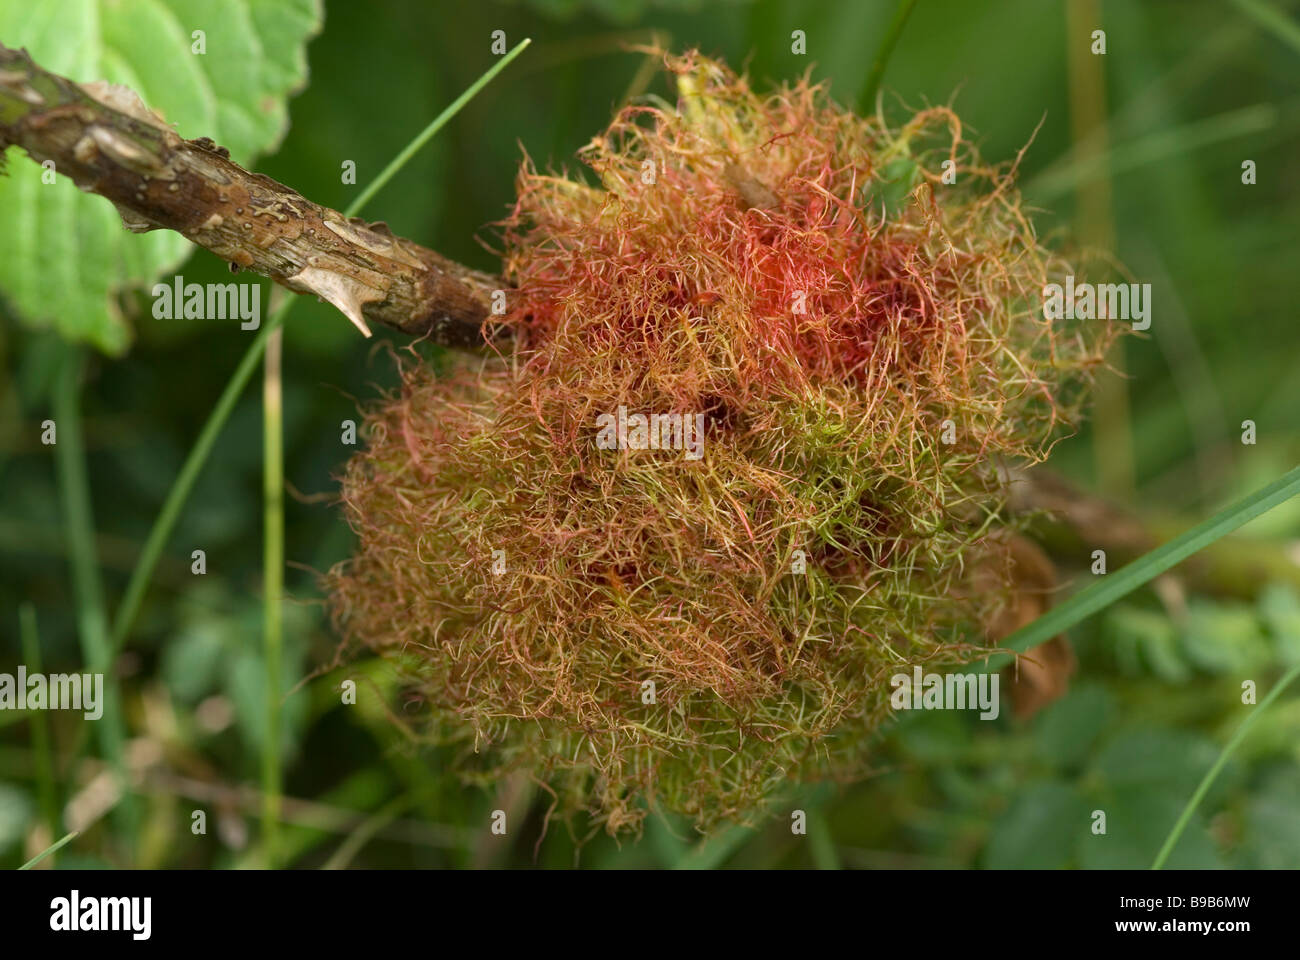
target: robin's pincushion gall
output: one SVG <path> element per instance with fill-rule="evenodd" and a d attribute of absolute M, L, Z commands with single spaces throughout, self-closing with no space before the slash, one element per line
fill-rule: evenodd
<path fill-rule="evenodd" d="M 691 815 L 701 828 L 754 815 L 776 788 L 795 780 L 862 771 L 873 734 L 889 714 L 890 675 L 978 660 L 1013 583 L 1002 549 L 1005 462 L 1038 460 L 1075 416 L 1087 371 L 1101 360 L 1107 326 L 1045 321 L 1040 291 L 1066 269 L 1039 245 L 1013 185 L 1014 167 L 981 166 L 949 108 L 923 109 L 897 130 L 839 107 L 806 78 L 763 98 L 721 64 L 690 54 L 665 59 L 678 84 L 679 106 L 629 106 L 580 153 L 596 182 L 522 167 L 516 204 L 503 226 L 505 274 L 516 288 L 500 322 L 513 336 L 508 350 L 436 373 L 425 363 L 406 370 L 403 388 L 367 415 L 367 447 L 348 464 L 341 494 L 359 546 L 329 577 L 334 617 L 345 636 L 394 660 L 419 689 L 432 734 L 464 745 L 462 771 L 481 778 L 523 768 L 556 792 L 561 811 L 588 810 L 612 832 L 636 827 L 651 806 Z M 701 414 L 704 431 L 694 458 L 676 433 Z M 613 418 L 621 418 L 617 444 L 596 442 Z"/>

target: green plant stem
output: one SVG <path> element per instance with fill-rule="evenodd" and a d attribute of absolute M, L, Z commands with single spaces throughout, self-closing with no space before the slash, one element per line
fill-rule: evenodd
<path fill-rule="evenodd" d="M 166 543 L 219 435 L 258 365 L 272 333 L 283 324 L 296 299 L 291 297 L 271 316 L 250 345 L 214 406 L 152 526 L 148 537 L 134 567 L 114 621 L 111 639 L 110 661 L 116 660 L 133 625 Z M 82 722 L 71 755 L 73 759 L 79 756 L 84 746 L 87 727 Z"/>
<path fill-rule="evenodd" d="M 53 396 L 53 410 L 56 426 L 55 461 L 59 492 L 64 516 L 80 641 L 87 672 L 104 675 L 102 715 L 97 722 L 100 746 L 121 792 L 121 801 L 115 813 L 131 848 L 129 858 L 133 858 L 137 824 L 136 807 L 125 765 L 125 728 L 121 708 L 120 689 L 115 677 L 102 588 L 97 566 L 94 527 L 79 404 L 83 355 L 79 349 L 65 345 Z"/>
<path fill-rule="evenodd" d="M 399 172 L 419 150 L 453 117 L 507 66 L 531 44 L 531 38 L 525 38 L 482 75 L 427 126 L 384 168 L 345 211 L 346 216 L 353 216 Z"/>
<path fill-rule="evenodd" d="M 112 651 L 114 658 L 119 654 L 139 612 L 144 596 L 167 541 L 173 531 L 180 514 L 216 441 L 258 365 L 271 336 L 284 322 L 296 299 L 290 297 L 269 319 L 250 344 L 213 408 L 154 522 L 117 611 L 112 631 Z"/>
<path fill-rule="evenodd" d="M 893 17 L 879 46 L 869 74 L 865 82 L 859 98 L 859 113 L 870 114 L 876 106 L 874 102 L 888 62 L 917 0 L 900 0 L 897 6 Z"/>
<path fill-rule="evenodd" d="M 1107 105 L 1107 76 L 1103 66 L 1104 58 L 1092 55 L 1086 44 L 1100 16 L 1099 0 L 1065 0 L 1065 53 L 1069 124 L 1074 152 L 1086 161 L 1109 156 L 1110 148 L 1109 111 Z M 1110 498 L 1129 503 L 1134 498 L 1135 484 L 1131 404 L 1125 370 L 1126 348 L 1122 338 L 1115 339 L 1106 356 L 1106 370 L 1097 377 L 1092 392 L 1092 449 L 1098 490 Z M 1116 239 L 1112 182 L 1107 168 L 1102 163 L 1097 176 L 1080 183 L 1075 204 L 1075 228 L 1080 245 L 1103 255 L 1115 249 Z"/>
<path fill-rule="evenodd" d="M 281 733 L 284 555 L 283 491 L 284 487 L 282 374 L 281 366 L 283 329 L 276 329 L 269 338 L 264 359 L 263 417 L 264 437 L 263 502 L 264 506 L 263 609 L 264 653 L 266 676 L 266 724 L 262 763 L 263 823 L 264 856 L 268 869 L 276 867 L 282 783 L 282 769 L 280 753 Z"/>
<path fill-rule="evenodd" d="M 48 714 L 44 711 L 31 711 L 32 746 L 35 764 L 39 804 L 52 836 L 57 835 L 61 827 L 59 813 L 58 794 L 55 782 Z M 43 673 L 42 661 L 35 609 L 31 603 L 25 602 L 19 607 L 20 631 L 24 660 L 30 673 Z"/>
<path fill-rule="evenodd" d="M 1258 718 L 1300 674 L 1300 664 L 1296 664 L 1282 676 L 1267 696 L 1248 715 L 1238 727 L 1196 789 L 1165 841 L 1150 869 L 1158 871 L 1162 868 L 1175 847 L 1184 830 L 1220 772 Z"/>
<path fill-rule="evenodd" d="M 20 870 L 29 870 L 37 864 L 60 849 L 65 845 L 78 836 L 78 831 L 74 831 L 69 833 L 18 868 Z"/>
<path fill-rule="evenodd" d="M 1240 499 L 1202 523 L 1139 558 L 1116 572 L 1102 577 L 1031 623 L 1009 635 L 1000 645 L 1005 649 L 1024 652 L 1069 629 L 1088 617 L 1135 590 L 1199 551 L 1283 502 L 1300 493 L 1300 466 L 1266 486 Z"/>

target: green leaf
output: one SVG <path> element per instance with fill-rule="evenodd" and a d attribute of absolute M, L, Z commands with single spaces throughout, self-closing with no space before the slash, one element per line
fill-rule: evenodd
<path fill-rule="evenodd" d="M 1178 823 L 1185 797 L 1203 778 L 1203 772 L 1213 764 L 1219 752 L 1214 744 L 1201 736 L 1174 730 L 1134 729 L 1117 738 L 1097 758 L 1092 782 L 1099 785 L 1096 807 L 1107 814 L 1107 835 L 1092 837 L 1079 849 L 1084 867 L 1099 869 L 1134 869 L 1148 867 L 1166 840 L 1171 866 L 1182 868 L 1211 868 L 1221 866 L 1215 846 L 1204 826 L 1188 817 L 1173 837 L 1169 829 Z M 1230 787 L 1227 780 L 1216 787 L 1216 794 L 1221 795 Z"/>
<path fill-rule="evenodd" d="M 912 191 L 922 180 L 919 168 L 914 160 L 910 156 L 902 155 L 888 162 L 880 173 L 879 180 L 871 187 L 866 203 L 869 208 L 877 210 L 886 218 L 896 217 L 906 207 Z"/>
<path fill-rule="evenodd" d="M 1094 835 L 1089 832 L 1079 843 L 1080 862 L 1085 869 L 1143 869 L 1150 865 L 1169 827 L 1177 818 L 1182 802 L 1182 796 L 1168 784 L 1129 783 L 1117 788 L 1096 804 L 1106 815 L 1106 835 Z M 1179 840 L 1171 855 L 1170 866 L 1181 869 L 1213 869 L 1223 867 L 1211 836 L 1203 826 L 1195 823 Z"/>
<path fill-rule="evenodd" d="M 1080 764 L 1086 759 L 1096 738 L 1105 727 L 1114 709 L 1113 697 L 1105 688 L 1097 685 L 1085 685 L 1072 690 L 1067 696 L 1044 709 L 1038 721 L 1036 744 L 1036 751 L 1043 760 L 1059 769 Z"/>
<path fill-rule="evenodd" d="M 1191 676 L 1191 670 L 1181 657 L 1177 648 L 1177 630 L 1164 614 L 1120 603 L 1107 612 L 1104 621 L 1105 634 L 1113 644 L 1125 667 L 1138 668 L 1136 653 L 1140 651 L 1151 668 L 1159 677 L 1167 682 L 1178 684 L 1185 682 Z"/>
<path fill-rule="evenodd" d="M 1281 583 L 1269 584 L 1258 600 L 1258 610 L 1262 620 L 1266 623 L 1276 645 L 1279 657 L 1287 664 L 1300 663 L 1300 596 L 1292 586 Z"/>
<path fill-rule="evenodd" d="M 1090 828 L 1088 803 L 1072 786 L 1058 782 L 1042 782 L 1030 786 L 1018 795 L 1008 809 L 995 823 L 985 853 L 985 866 L 990 869 L 1057 869 L 1067 866 L 1072 859 L 1079 837 L 1087 834 Z"/>
<path fill-rule="evenodd" d="M 1120 787 L 1124 786 L 1169 788 L 1179 802 L 1194 788 L 1206 769 L 1213 763 L 1219 751 L 1212 742 L 1200 736 L 1173 730 L 1130 729 L 1101 751 L 1097 758 L 1096 769 L 1108 786 Z"/>
<path fill-rule="evenodd" d="M 1300 771 L 1289 767 L 1274 770 L 1248 804 L 1245 821 L 1245 843 L 1254 868 L 1275 869 L 1300 869 Z"/>
<path fill-rule="evenodd" d="M 162 672 L 167 688 L 180 703 L 191 705 L 196 703 L 216 686 L 222 654 L 225 648 L 222 625 L 215 621 L 197 623 L 189 627 L 181 638 L 167 645 L 163 653 Z"/>
<path fill-rule="evenodd" d="M 256 154 L 276 147 L 286 127 L 286 97 L 306 82 L 305 44 L 321 24 L 320 0 L 254 0 L 0 0 L 0 35 L 8 46 L 25 47 L 42 67 L 83 83 L 98 80 L 127 85 L 187 138 L 207 136 L 228 148 L 234 161 L 247 165 Z M 64 177 L 44 184 L 41 168 L 15 150 L 7 156 L 7 177 L 0 177 L 0 292 L 23 321 L 38 327 L 55 327 L 67 340 L 90 343 L 109 354 L 122 354 L 132 335 L 114 300 L 120 289 L 143 285 L 182 264 L 194 247 L 182 237 L 166 230 L 130 235 L 107 200 L 83 193 Z M 205 54 L 192 53 L 196 30 L 204 31 Z"/>
<path fill-rule="evenodd" d="M 34 813 L 34 807 L 27 793 L 16 787 L 0 782 L 0 852 L 21 840 Z"/>
<path fill-rule="evenodd" d="M 250 755 L 261 755 L 267 732 L 266 711 L 268 674 L 261 644 L 261 611 L 249 606 L 229 621 L 227 629 L 228 645 L 222 664 L 225 670 L 224 691 L 233 704 L 237 730 Z M 310 698 L 306 687 L 299 686 L 307 653 L 307 636 L 311 628 L 311 614 L 305 607 L 289 606 L 284 610 L 284 645 L 280 675 L 280 689 L 284 698 L 280 712 L 280 750 L 285 757 L 295 754 L 310 715 Z M 228 646 L 234 642 L 241 647 L 232 653 Z"/>
<path fill-rule="evenodd" d="M 957 711 L 901 711 L 895 713 L 894 725 L 892 735 L 911 759 L 922 763 L 939 764 L 951 763 L 968 748 L 970 737 L 969 728 Z"/>
<path fill-rule="evenodd" d="M 237 730 L 250 755 L 260 755 L 266 740 L 266 668 L 260 653 L 245 651 L 237 655 L 228 668 L 226 692 L 233 704 Z M 289 696 L 293 688 L 289 678 L 296 684 L 296 671 L 284 671 L 281 684 L 282 693 L 287 697 L 280 712 L 280 751 L 286 758 L 296 752 L 300 732 L 305 728 L 309 705 L 306 695 L 299 691 L 297 696 Z"/>
<path fill-rule="evenodd" d="M 1187 623 L 1183 636 L 1183 647 L 1189 659 L 1204 670 L 1219 673 L 1241 673 L 1268 662 L 1270 653 L 1254 611 L 1243 604 L 1214 603 L 1195 597 L 1189 605 Z"/>

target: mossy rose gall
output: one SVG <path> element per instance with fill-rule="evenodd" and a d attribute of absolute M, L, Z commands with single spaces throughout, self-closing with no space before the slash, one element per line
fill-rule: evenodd
<path fill-rule="evenodd" d="M 462 772 L 482 779 L 523 768 L 554 791 L 561 812 L 589 811 L 612 832 L 636 827 L 651 806 L 691 815 L 701 827 L 750 817 L 791 780 L 862 773 L 874 733 L 890 712 L 891 675 L 981 659 L 1012 584 L 1004 538 L 1002 461 L 1040 459 L 1076 415 L 1081 384 L 1111 335 L 1106 323 L 1047 322 L 1040 295 L 1048 279 L 1069 272 L 1039 245 L 1014 189 L 1013 170 L 980 163 L 949 108 L 924 109 L 896 130 L 841 109 L 806 79 L 764 97 L 720 64 L 691 54 L 666 60 L 680 91 L 677 106 L 629 106 L 581 152 L 592 179 L 521 169 L 516 204 L 503 225 L 505 272 L 516 287 L 501 323 L 513 335 L 508 355 L 407 370 L 402 389 L 367 415 L 367 448 L 348 464 L 342 496 L 359 541 L 355 556 L 330 574 L 334 618 L 345 636 L 394 660 L 420 691 L 432 735 L 463 744 Z M 700 457 L 648 445 L 601 449 L 597 419 L 620 411 L 701 414 Z"/>

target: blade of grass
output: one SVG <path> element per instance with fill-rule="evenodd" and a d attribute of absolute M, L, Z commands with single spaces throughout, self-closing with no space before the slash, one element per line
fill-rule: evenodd
<path fill-rule="evenodd" d="M 1225 24 L 1156 79 L 1144 82 L 1142 92 L 1125 98 L 1123 103 L 1116 103 L 1104 126 L 1095 129 L 1083 139 L 1072 143 L 1068 149 L 1045 166 L 1033 181 L 1021 190 L 1030 196 L 1034 183 L 1054 181 L 1066 167 L 1076 165 L 1080 159 L 1090 156 L 1100 149 L 1104 154 L 1107 142 L 1130 142 L 1149 129 L 1152 115 L 1174 104 L 1188 100 L 1194 91 L 1236 59 L 1252 38 L 1251 29 L 1242 22 Z M 1067 192 L 1074 189 L 1074 182 L 1064 187 Z"/>
<path fill-rule="evenodd" d="M 1263 0 L 1231 0 L 1236 7 L 1279 40 L 1300 53 L 1300 26 L 1293 21 L 1283 12 Z"/>
<path fill-rule="evenodd" d="M 289 298 L 265 323 L 242 358 L 213 408 L 168 494 L 136 562 L 116 614 L 110 639 L 110 663 L 115 662 L 133 625 L 166 543 L 217 439 L 259 363 L 270 337 L 284 322 L 297 298 Z M 84 748 L 87 728 L 83 720 L 80 725 L 69 762 L 75 763 Z"/>
<path fill-rule="evenodd" d="M 262 819 L 264 855 L 267 869 L 274 869 L 277 863 L 282 777 L 280 751 L 282 683 L 284 548 L 283 491 L 284 486 L 282 377 L 281 368 L 283 330 L 278 328 L 269 339 L 264 359 L 263 419 L 264 428 L 263 503 L 264 509 L 263 618 L 266 701 L 265 737 L 263 745 L 262 770 L 263 811 Z"/>
<path fill-rule="evenodd" d="M 125 727 L 121 709 L 120 689 L 115 677 L 101 580 L 98 571 L 93 518 L 80 411 L 80 384 L 84 356 L 79 349 L 65 345 L 53 395 L 53 412 L 58 431 L 55 446 L 56 475 L 67 537 L 80 643 L 87 672 L 104 675 L 102 712 L 97 725 L 101 749 L 122 791 L 122 802 L 114 813 L 128 846 L 128 859 L 133 858 L 138 820 L 125 765 Z"/>
<path fill-rule="evenodd" d="M 61 826 L 50 741 L 49 718 L 45 710 L 30 711 L 32 728 L 32 747 L 35 760 L 39 804 L 52 835 L 57 835 Z M 42 674 L 43 670 L 35 609 L 31 603 L 25 602 L 19 608 L 20 629 L 23 657 L 30 674 Z"/>
<path fill-rule="evenodd" d="M 454 116 L 506 67 L 530 45 L 531 39 L 526 37 L 487 71 L 444 110 L 401 151 L 360 194 L 346 212 L 347 217 L 353 216 L 398 173 L 420 149 Z"/>
<path fill-rule="evenodd" d="M 1280 504 L 1300 493 L 1300 467 L 1296 467 L 1278 479 L 1230 505 L 1207 520 L 1077 593 L 1033 622 L 1009 635 L 1000 645 L 1006 649 L 1024 652 L 1065 631 L 1150 581 L 1202 549 Z"/>
<path fill-rule="evenodd" d="M 73 831 L 68 834 L 28 861 L 18 868 L 20 870 L 29 870 L 44 859 L 56 852 L 72 840 L 78 836 L 78 831 Z"/>
<path fill-rule="evenodd" d="M 168 494 L 145 543 L 131 576 L 114 620 L 112 635 L 112 653 L 115 658 L 119 654 L 139 612 L 145 594 L 167 541 L 174 529 L 180 514 L 218 438 L 258 365 L 271 337 L 283 324 L 297 298 L 289 298 L 272 315 L 255 337 L 220 395 Z"/>
<path fill-rule="evenodd" d="M 875 99 L 888 62 L 917 0 L 900 0 L 897 6 L 893 17 L 881 41 L 871 68 L 859 97 L 859 112 L 865 115 L 871 113 L 875 107 Z"/>
<path fill-rule="evenodd" d="M 403 795 L 394 799 L 361 823 L 346 838 L 322 866 L 321 870 L 345 870 L 355 857 L 376 834 L 412 806 L 413 798 L 408 795 Z"/>
<path fill-rule="evenodd" d="M 1224 141 L 1263 133 L 1276 127 L 1282 112 L 1276 104 L 1260 103 L 1208 117 L 1171 129 L 1158 131 L 1115 145 L 1109 149 L 1075 156 L 1053 165 L 1024 186 L 1023 192 L 1038 205 L 1049 204 L 1083 185 L 1104 177 L 1112 177 L 1134 169 Z"/>
<path fill-rule="evenodd" d="M 1152 871 L 1162 869 L 1194 813 L 1224 766 L 1259 717 L 1300 674 L 1300 663 L 1287 671 L 1264 699 L 1252 710 L 1238 727 L 1196 789 L 1165 841 L 1151 866 Z"/>

